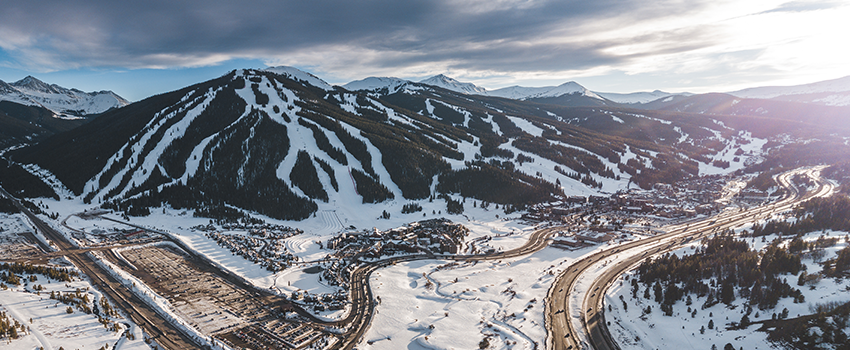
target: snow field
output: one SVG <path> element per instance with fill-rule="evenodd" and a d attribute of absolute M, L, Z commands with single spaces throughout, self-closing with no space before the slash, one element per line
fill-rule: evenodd
<path fill-rule="evenodd" d="M 432 260 L 409 262 L 378 270 L 371 276 L 371 286 L 379 302 L 372 324 L 360 345 L 365 349 L 449 349 L 454 348 L 465 349 L 478 348 L 478 344 L 486 337 L 493 348 L 533 349 L 545 346 L 546 330 L 544 324 L 545 299 L 549 288 L 558 274 L 576 259 L 592 250 L 566 251 L 548 247 L 531 255 L 517 258 L 471 263 Z"/>
<path fill-rule="evenodd" d="M 57 349 L 62 346 L 67 349 L 84 348 L 96 349 L 104 345 L 111 349 L 116 343 L 120 345 L 115 349 L 152 349 L 144 341 L 144 334 L 127 318 L 117 319 L 123 326 L 119 332 L 110 331 L 102 325 L 94 314 L 87 314 L 75 308 L 71 314 L 67 313 L 67 305 L 57 300 L 49 298 L 51 292 L 59 292 L 63 294 L 79 290 L 88 295 L 92 303 L 98 303 L 102 296 L 100 292 L 92 288 L 87 280 L 77 278 L 71 282 L 49 281 L 45 276 L 36 274 L 37 281 L 0 291 L 0 308 L 20 323 L 28 326 L 30 330 L 28 334 L 20 333 L 21 338 L 8 342 L 0 342 L 0 349 L 25 349 L 43 347 L 47 349 Z M 126 339 L 125 332 L 132 332 L 135 336 L 135 340 Z M 32 288 L 37 284 L 43 286 L 44 290 L 37 292 Z"/>
<path fill-rule="evenodd" d="M 732 322 L 739 322 L 746 308 L 746 300 L 738 296 L 731 306 L 720 303 L 705 309 L 700 308 L 705 303 L 706 297 L 699 298 L 695 295 L 691 295 L 693 302 L 691 309 L 698 309 L 694 318 L 687 310 L 688 305 L 680 301 L 673 305 L 674 317 L 663 316 L 658 303 L 642 298 L 644 286 L 642 284 L 636 300 L 632 298 L 630 284 L 622 277 L 613 283 L 606 295 L 606 304 L 611 306 L 611 311 L 606 311 L 606 320 L 611 322 L 609 330 L 622 349 L 692 348 L 708 348 L 713 344 L 721 348 L 727 343 L 747 349 L 769 349 L 774 347 L 767 341 L 767 333 L 755 331 L 760 325 L 752 325 L 746 329 L 738 330 L 726 330 L 726 326 Z M 797 286 L 795 275 L 787 275 L 788 283 L 794 288 L 798 288 L 805 297 L 805 303 L 795 304 L 791 298 L 782 298 L 775 308 L 763 310 L 754 307 L 749 319 L 753 322 L 771 318 L 774 313 L 779 314 L 786 307 L 789 312 L 789 318 L 811 314 L 811 310 L 815 305 L 831 302 L 846 302 L 850 300 L 846 290 L 850 290 L 850 282 L 825 278 L 812 287 L 806 286 Z M 837 251 L 844 248 L 847 244 L 843 239 L 848 233 L 828 230 L 824 232 L 813 232 L 805 236 L 805 241 L 813 241 L 822 236 L 839 238 L 839 243 L 835 246 L 825 249 L 826 253 L 824 260 L 834 257 Z M 778 236 L 770 235 L 763 242 L 760 238 L 745 238 L 752 248 L 759 250 L 763 249 Z M 671 252 L 680 256 L 692 253 L 699 243 L 695 242 Z M 821 267 L 810 258 L 803 258 L 802 262 L 806 265 L 809 273 L 820 271 Z M 652 306 L 652 312 L 644 317 L 642 311 L 648 306 Z M 713 319 L 715 326 L 713 330 L 708 329 L 708 321 Z M 635 277 L 634 271 L 630 271 L 623 276 Z M 628 304 L 628 309 L 623 309 L 623 300 Z M 751 224 L 736 231 L 751 228 Z M 705 327 L 705 334 L 700 333 L 701 327 Z"/>

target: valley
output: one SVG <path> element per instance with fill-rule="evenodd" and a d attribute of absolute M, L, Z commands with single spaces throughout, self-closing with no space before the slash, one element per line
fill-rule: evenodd
<path fill-rule="evenodd" d="M 79 125 L 56 127 L 34 142 L 5 137 L 14 146 L 2 150 L 3 222 L 0 261 L 52 266 L 61 258 L 119 310 L 127 333 L 108 339 L 110 348 L 306 349 L 487 348 L 512 349 L 646 349 L 660 343 L 649 324 L 629 322 L 629 311 L 612 308 L 623 295 L 625 279 L 641 263 L 698 248 L 714 237 L 743 237 L 768 223 L 792 233 L 789 224 L 839 208 L 811 208 L 814 202 L 846 197 L 850 130 L 831 124 L 845 113 L 841 106 L 813 106 L 804 120 L 796 120 L 797 102 L 771 102 L 773 112 L 750 113 L 769 102 L 755 99 L 727 106 L 705 95 L 660 95 L 654 102 L 620 103 L 570 82 L 543 90 L 479 90 L 442 75 L 422 82 L 374 78 L 337 87 L 292 66 L 234 70 L 211 80 L 98 113 Z M 749 344 L 808 344 L 802 335 L 777 340 L 770 329 Z M 827 258 L 820 278 L 843 275 L 839 256 Z M 756 287 L 742 285 L 731 291 L 743 299 Z M 23 285 L 15 292 L 28 299 L 40 295 Z M 838 298 L 829 311 L 840 317 L 845 300 Z M 658 304 L 665 310 L 676 307 L 677 297 Z M 842 328 L 841 323 L 820 323 L 824 327 Z M 780 328 L 789 324 L 757 320 Z M 843 233 L 844 225 L 827 227 Z"/>

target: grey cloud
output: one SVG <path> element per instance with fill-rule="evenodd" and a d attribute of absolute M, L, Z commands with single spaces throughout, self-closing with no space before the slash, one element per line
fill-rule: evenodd
<path fill-rule="evenodd" d="M 702 5 L 697 2 L 683 6 L 676 0 L 648 2 L 638 0 L 620 1 L 505 1 L 476 12 L 460 1 L 396 0 L 333 1 L 280 1 L 264 0 L 237 2 L 221 0 L 205 1 L 111 1 L 19 1 L 6 5 L 0 16 L 0 33 L 10 32 L 33 37 L 28 44 L 6 45 L 6 50 L 19 60 L 35 60 L 35 56 L 42 54 L 36 64 L 67 65 L 63 67 L 41 67 L 45 69 L 60 69 L 69 67 L 122 68 L 185 66 L 202 65 L 222 57 L 274 58 L 336 45 L 359 47 L 377 52 L 404 53 L 371 59 L 370 63 L 385 66 L 445 62 L 456 68 L 515 70 L 579 69 L 602 64 L 613 64 L 629 58 L 605 54 L 604 49 L 619 42 L 535 43 L 538 38 L 555 35 L 580 38 L 585 28 L 615 18 L 621 21 L 638 21 L 664 16 L 673 16 L 684 11 L 698 11 Z M 705 40 L 691 40 L 690 44 L 666 45 L 665 50 L 689 50 L 703 44 Z M 656 40 L 660 38 L 645 36 L 630 40 Z M 692 37 L 700 37 L 699 33 L 688 33 Z"/>

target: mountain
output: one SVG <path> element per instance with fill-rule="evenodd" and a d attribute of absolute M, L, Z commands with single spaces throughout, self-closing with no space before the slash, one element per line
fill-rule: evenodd
<path fill-rule="evenodd" d="M 443 88 L 448 90 L 468 94 L 481 94 L 486 95 L 487 93 L 486 89 L 482 87 L 479 87 L 472 83 L 463 83 L 442 74 L 440 74 L 420 81 L 420 83 Z"/>
<path fill-rule="evenodd" d="M 725 119 L 745 117 L 756 117 L 766 124 L 758 128 L 775 128 L 786 122 L 794 123 L 794 129 L 812 128 L 817 129 L 830 129 L 836 132 L 840 130 L 850 130 L 850 126 L 846 121 L 850 113 L 850 106 L 830 106 L 773 99 L 754 99 L 741 98 L 721 93 L 710 93 L 688 96 L 672 96 L 638 106 L 650 110 L 677 112 L 716 116 L 726 116 Z M 777 125 L 767 125 L 773 123 Z"/>
<path fill-rule="evenodd" d="M 270 72 L 271 72 L 305 84 L 320 88 L 326 91 L 335 90 L 332 86 L 320 78 L 308 72 L 303 71 L 297 68 L 288 66 L 278 66 L 276 67 L 269 67 L 264 70 Z"/>
<path fill-rule="evenodd" d="M 391 77 L 369 77 L 364 79 L 350 82 L 342 86 L 344 88 L 351 91 L 375 91 L 385 89 L 393 93 L 402 87 L 411 84 L 412 82 L 402 79 Z"/>
<path fill-rule="evenodd" d="M 162 205 L 226 214 L 233 206 L 281 219 L 303 219 L 321 210 L 381 211 L 399 207 L 406 202 L 441 199 L 451 203 L 448 193 L 514 208 L 560 199 L 567 195 L 610 193 L 636 185 L 646 188 L 709 173 L 731 172 L 763 161 L 765 138 L 796 134 L 799 125 L 791 122 L 764 123 L 761 116 L 710 115 L 670 110 L 658 111 L 600 105 L 578 107 L 463 93 L 420 83 L 378 78 L 357 83 L 371 91 L 356 91 L 331 86 L 311 74 L 290 67 L 236 70 L 215 79 L 159 95 L 102 114 L 83 125 L 7 154 L 18 163 L 35 165 L 50 172 L 81 199 L 139 216 Z M 605 102 L 569 84 L 558 91 L 574 91 L 556 98 L 572 97 Z M 786 143 L 777 144 L 783 150 L 795 150 Z M 844 148 L 836 147 L 835 152 L 846 154 Z"/>
<path fill-rule="evenodd" d="M 533 87 L 511 86 L 512 87 L 507 87 L 489 91 L 487 95 L 491 96 L 502 97 L 512 99 L 520 100 L 524 99 L 529 96 L 537 94 L 544 93 L 550 90 L 555 87 L 548 86 L 546 87 Z"/>
<path fill-rule="evenodd" d="M 9 101 L 31 106 L 38 106 L 50 110 L 58 117 L 69 118 L 79 117 L 101 113 L 113 108 L 120 108 L 130 103 L 111 91 L 85 92 L 75 89 L 69 89 L 53 84 L 48 84 L 30 75 L 20 80 L 10 84 L 0 81 L 0 101 Z"/>
<path fill-rule="evenodd" d="M 10 154 L 17 162 L 36 164 L 52 173 L 72 191 L 88 202 L 109 203 L 134 213 L 166 203 L 174 207 L 206 207 L 226 204 L 283 219 L 301 219 L 317 211 L 344 206 L 353 208 L 363 204 L 423 200 L 447 192 L 514 207 L 559 199 L 567 188 L 570 194 L 592 194 L 601 189 L 612 192 L 627 186 L 629 182 L 650 186 L 662 176 L 670 179 L 691 176 L 698 171 L 693 161 L 673 157 L 661 163 L 652 160 L 665 154 L 699 154 L 670 148 L 679 134 L 662 123 L 652 122 L 675 136 L 666 142 L 650 141 L 642 134 L 628 131 L 613 137 L 559 120 L 558 114 L 569 115 L 566 107 L 463 94 L 436 87 L 365 93 L 330 87 L 308 74 L 291 68 L 234 71 L 216 79 L 149 98 L 103 114 L 81 126 Z M 616 118 L 602 113 L 592 117 L 619 125 Z M 639 121 L 644 119 L 622 115 Z"/>
<path fill-rule="evenodd" d="M 657 90 L 650 92 L 618 93 L 607 93 L 597 92 L 596 94 L 609 100 L 623 104 L 642 104 L 651 102 L 660 99 L 675 95 L 689 96 L 693 94 L 685 93 L 675 94 Z"/>
<path fill-rule="evenodd" d="M 83 124 L 85 120 L 80 118 L 72 119 L 55 118 L 53 112 L 40 106 L 30 106 L 8 101 L 0 101 L 0 151 L 26 143 L 38 142 L 57 133 L 67 131 Z"/>
<path fill-rule="evenodd" d="M 801 85 L 789 86 L 773 86 L 752 88 L 731 92 L 728 94 L 741 98 L 764 99 L 771 99 L 796 102 L 817 104 L 831 106 L 850 106 L 850 76 L 842 78 Z"/>
<path fill-rule="evenodd" d="M 527 87 L 515 86 L 489 91 L 472 83 L 460 82 L 450 77 L 441 74 L 421 81 L 419 83 L 469 95 L 493 96 L 519 100 L 530 100 L 543 103 L 577 107 L 582 106 L 595 106 L 608 105 L 610 101 L 606 100 L 575 82 L 568 82 L 558 86 L 540 87 Z M 387 84 L 393 83 L 395 88 L 405 81 L 395 78 L 368 78 L 360 81 L 349 83 L 351 87 L 357 90 L 375 90 L 369 86 L 378 87 L 388 87 Z M 365 88 L 359 89 L 360 85 Z"/>

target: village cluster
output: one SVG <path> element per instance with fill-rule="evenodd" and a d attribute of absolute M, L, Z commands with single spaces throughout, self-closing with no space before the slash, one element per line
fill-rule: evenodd
<path fill-rule="evenodd" d="M 249 224 L 224 224 L 220 230 L 213 224 L 196 226 L 191 229 L 205 232 L 205 235 L 213 240 L 218 244 L 236 254 L 273 272 L 283 271 L 299 258 L 288 252 L 285 245 L 285 239 L 302 233 L 304 231 L 285 226 L 269 224 Z"/>

